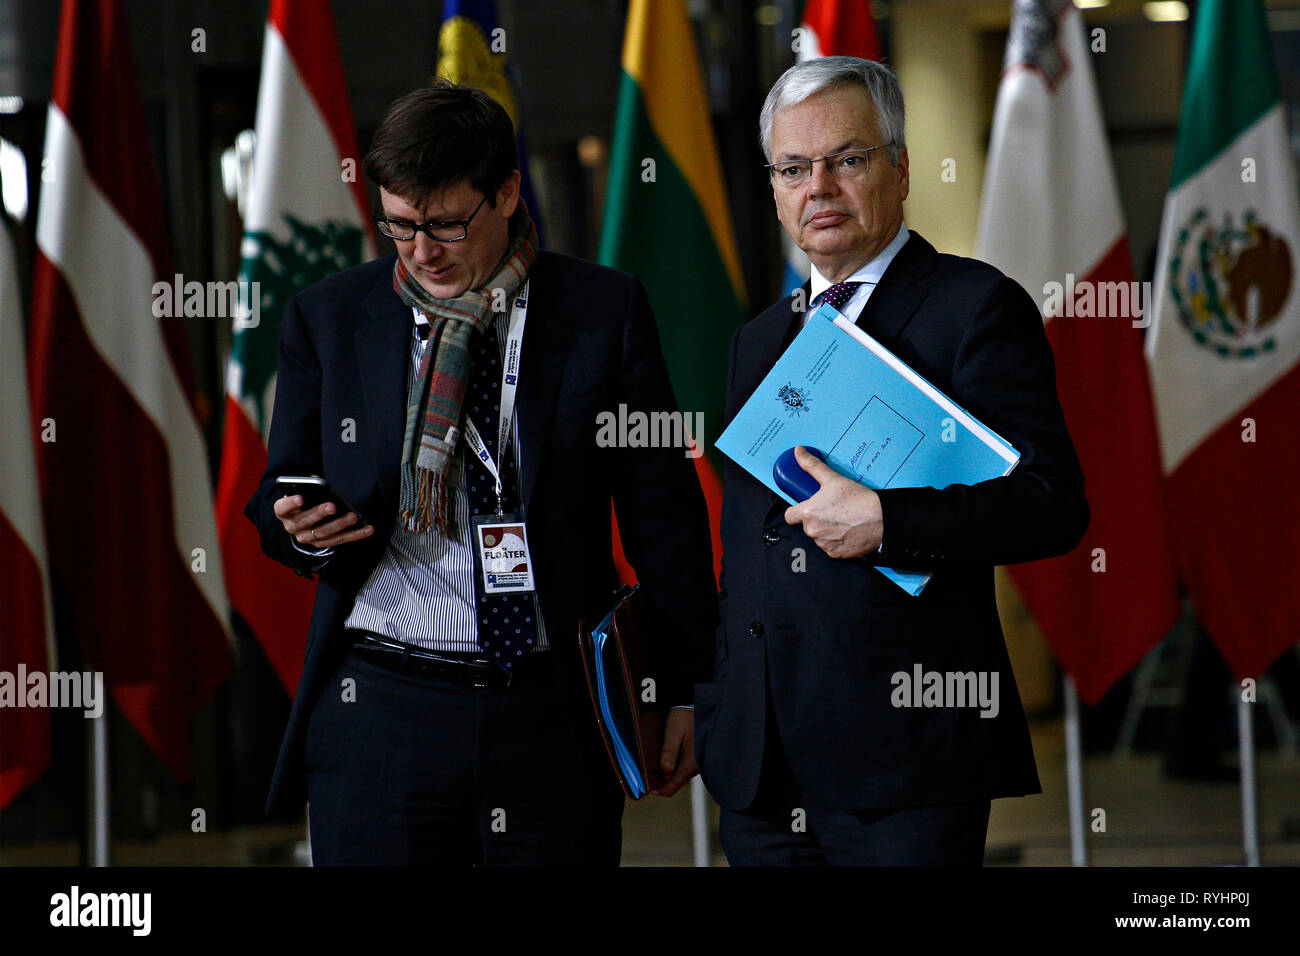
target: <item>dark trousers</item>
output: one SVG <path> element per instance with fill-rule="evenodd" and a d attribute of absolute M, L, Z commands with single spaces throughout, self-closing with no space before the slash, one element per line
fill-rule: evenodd
<path fill-rule="evenodd" d="M 429 676 L 394 673 L 349 653 L 326 684 L 312 710 L 305 743 L 312 853 L 315 865 L 618 865 L 620 855 L 623 796 L 602 749 L 590 713 L 585 722 L 553 684 L 523 688 L 472 688 Z"/>
<path fill-rule="evenodd" d="M 734 866 L 982 866 L 990 807 L 990 800 L 948 805 L 858 810 L 820 807 L 805 800 L 791 772 L 769 711 L 768 736 L 756 804 L 743 812 L 721 809 L 720 840 L 729 863 Z"/>

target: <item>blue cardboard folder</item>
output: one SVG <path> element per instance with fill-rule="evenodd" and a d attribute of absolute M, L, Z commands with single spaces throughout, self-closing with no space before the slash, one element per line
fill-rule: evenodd
<path fill-rule="evenodd" d="M 815 312 L 717 441 L 717 448 L 785 500 L 796 503 L 774 480 L 773 467 L 778 457 L 798 444 L 821 449 L 830 468 L 875 490 L 896 487 L 947 487 L 953 484 L 972 484 L 1011 473 L 1019 460 L 1019 453 L 1006 441 L 969 414 L 866 333 L 825 304 Z M 929 573 L 877 566 L 879 570 L 909 594 L 918 595 L 932 577 Z"/>

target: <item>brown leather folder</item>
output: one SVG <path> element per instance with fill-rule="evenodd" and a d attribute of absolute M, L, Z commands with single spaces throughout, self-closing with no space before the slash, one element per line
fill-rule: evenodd
<path fill-rule="evenodd" d="M 658 764 L 663 742 L 666 707 L 656 699 L 647 702 L 644 681 L 651 679 L 657 693 L 658 687 L 648 613 L 638 587 L 624 587 L 618 594 L 610 612 L 601 658 L 607 699 L 613 726 L 600 706 L 594 632 L 604 620 L 579 624 L 580 650 L 595 717 L 613 769 L 626 795 L 632 799 L 641 799 L 645 794 L 629 783 L 616 752 L 615 735 L 622 740 L 648 791 L 661 785 L 665 779 Z"/>

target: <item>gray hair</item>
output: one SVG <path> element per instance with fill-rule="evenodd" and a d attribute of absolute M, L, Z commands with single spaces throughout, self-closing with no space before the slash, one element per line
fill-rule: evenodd
<path fill-rule="evenodd" d="M 823 91 L 844 87 L 859 86 L 869 94 L 877 116 L 880 134 L 890 145 L 887 150 L 891 164 L 896 164 L 902 151 L 906 148 L 904 134 L 904 102 L 900 86 L 893 72 L 878 62 L 848 56 L 829 56 L 798 63 L 786 70 L 771 88 L 760 113 L 760 139 L 764 154 L 771 163 L 772 132 L 775 116 L 779 111 L 795 106 Z"/>

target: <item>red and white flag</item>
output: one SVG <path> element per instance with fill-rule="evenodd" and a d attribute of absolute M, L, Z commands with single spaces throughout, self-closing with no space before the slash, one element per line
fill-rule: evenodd
<path fill-rule="evenodd" d="M 228 608 L 213 514 L 207 455 L 192 399 L 182 320 L 154 317 L 155 282 L 174 282 L 162 202 L 125 22 L 118 0 L 64 0 L 42 166 L 30 349 L 32 404 L 53 590 L 89 668 L 101 672 L 114 702 L 178 781 L 191 778 L 190 720 L 232 671 L 233 655 L 227 626 Z"/>
<path fill-rule="evenodd" d="M 876 24 L 870 10 L 870 0 L 808 0 L 794 42 L 796 61 L 800 63 L 827 56 L 851 56 L 878 61 L 883 58 Z M 781 237 L 784 266 L 783 291 L 788 294 L 800 287 L 810 276 L 810 261 L 783 230 Z"/>
<path fill-rule="evenodd" d="M 256 284 L 259 315 L 236 320 L 227 369 L 224 438 L 217 497 L 217 517 L 232 603 L 249 626 L 288 693 L 294 695 L 302 667 L 315 586 L 262 554 L 256 528 L 243 516 L 243 508 L 257 488 L 267 462 L 267 441 L 274 402 L 278 336 L 283 308 L 289 297 L 312 283 L 374 256 L 356 140 L 329 0 L 273 0 L 265 34 L 251 181 L 241 254 L 240 282 Z"/>
<path fill-rule="evenodd" d="M 1015 0 L 1007 52 L 994 115 L 976 255 L 1016 279 L 1041 305 L 1056 363 L 1058 392 L 1084 473 L 1092 520 L 1083 541 L 1066 556 L 1008 568 L 1026 604 L 1085 702 L 1093 704 L 1170 630 L 1178 614 L 1178 596 L 1165 515 L 1151 397 L 1142 350 L 1142 330 L 1150 304 L 1135 283 L 1107 140 L 1081 16 L 1069 0 Z"/>
<path fill-rule="evenodd" d="M 851 56 L 878 61 L 882 59 L 877 27 L 870 9 L 870 0 L 808 0 L 802 15 L 800 45 L 796 51 L 799 62 L 826 56 Z"/>
<path fill-rule="evenodd" d="M 46 771 L 51 759 L 51 718 L 47 707 L 27 708 L 27 685 L 18 675 L 54 670 L 56 663 L 44 537 L 29 410 L 19 282 L 12 239 L 7 228 L 0 223 L 0 614 L 0 705 L 5 709 L 0 722 L 0 810 Z"/>

